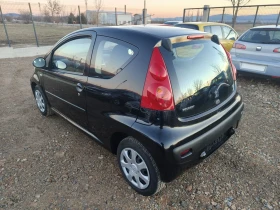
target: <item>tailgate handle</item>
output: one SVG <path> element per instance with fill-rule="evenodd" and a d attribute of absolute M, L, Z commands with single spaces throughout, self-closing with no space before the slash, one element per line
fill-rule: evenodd
<path fill-rule="evenodd" d="M 257 46 L 259 47 L 256 47 L 256 51 L 261 51 L 262 47 L 261 46 Z"/>

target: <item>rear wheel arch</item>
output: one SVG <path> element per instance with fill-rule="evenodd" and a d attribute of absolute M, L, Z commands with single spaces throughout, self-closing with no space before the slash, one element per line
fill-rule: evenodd
<path fill-rule="evenodd" d="M 121 132 L 116 132 L 114 133 L 113 133 L 110 139 L 110 143 L 111 151 L 113 154 L 117 154 L 117 149 L 119 145 L 120 142 L 124 139 L 130 135 L 125 134 L 127 133 Z"/>

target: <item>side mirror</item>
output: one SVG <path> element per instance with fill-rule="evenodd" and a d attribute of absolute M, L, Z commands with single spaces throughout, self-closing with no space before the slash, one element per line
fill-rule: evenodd
<path fill-rule="evenodd" d="M 46 60 L 44 58 L 40 57 L 36 58 L 33 62 L 33 66 L 37 68 L 42 68 L 46 66 Z"/>
<path fill-rule="evenodd" d="M 230 38 L 230 40 L 236 41 L 236 39 L 237 38 L 234 37 Z"/>
<path fill-rule="evenodd" d="M 68 67 L 67 66 L 63 61 L 57 60 L 56 62 L 55 60 L 55 65 L 58 69 L 63 70 L 64 70 Z"/>

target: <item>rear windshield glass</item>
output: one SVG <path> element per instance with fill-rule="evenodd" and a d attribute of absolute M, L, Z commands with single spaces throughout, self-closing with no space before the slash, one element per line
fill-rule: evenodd
<path fill-rule="evenodd" d="M 217 106 L 225 101 L 234 91 L 234 85 L 231 68 L 226 54 L 222 46 L 215 43 L 209 40 L 196 40 L 173 44 L 173 66 L 175 70 L 180 92 L 175 99 L 177 113 L 179 117 L 190 117 L 204 112 Z"/>
<path fill-rule="evenodd" d="M 280 30 L 270 29 L 252 29 L 248 31 L 240 38 L 240 41 L 255 43 L 272 44 L 280 44 Z"/>
<path fill-rule="evenodd" d="M 196 30 L 200 30 L 199 29 L 197 25 L 189 24 L 177 24 L 175 25 L 176 27 L 187 28 Z"/>

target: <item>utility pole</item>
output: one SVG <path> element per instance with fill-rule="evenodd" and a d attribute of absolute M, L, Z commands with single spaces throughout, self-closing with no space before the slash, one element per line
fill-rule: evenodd
<path fill-rule="evenodd" d="M 146 4 L 146 0 L 144 0 L 144 4 L 143 15 L 143 19 L 142 17 L 143 21 L 143 23 L 145 26 L 147 21 L 146 20 L 147 13 Z"/>

